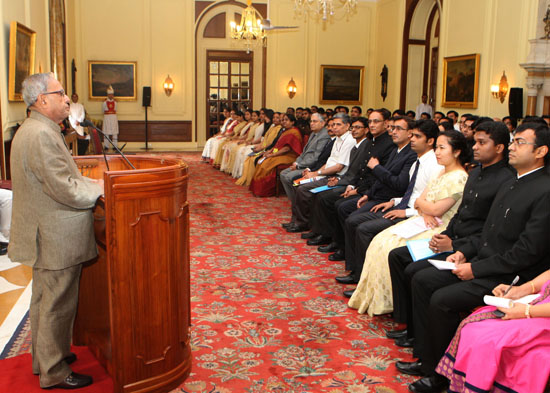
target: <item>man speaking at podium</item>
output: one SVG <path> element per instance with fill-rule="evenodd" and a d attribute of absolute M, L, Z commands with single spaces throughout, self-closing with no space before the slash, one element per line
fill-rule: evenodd
<path fill-rule="evenodd" d="M 34 267 L 30 311 L 32 338 L 32 366 L 34 374 L 39 374 L 41 388 L 77 389 L 92 384 L 92 377 L 73 373 L 69 365 L 77 358 L 70 351 L 73 324 L 77 307 L 79 281 L 82 263 L 96 257 L 97 251 L 94 236 L 92 210 L 98 197 L 103 193 L 103 181 L 90 179 L 82 176 L 68 150 L 58 124 L 69 116 L 69 98 L 52 73 L 32 74 L 23 82 L 22 93 L 24 101 L 31 110 L 30 117 L 26 119 L 14 137 L 11 152 L 11 170 L 13 193 L 12 229 L 8 253 L 10 260 Z"/>

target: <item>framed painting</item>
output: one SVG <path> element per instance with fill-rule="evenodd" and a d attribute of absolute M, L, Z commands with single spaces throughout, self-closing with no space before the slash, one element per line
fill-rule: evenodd
<path fill-rule="evenodd" d="M 9 101 L 23 101 L 22 94 L 22 83 L 26 77 L 34 73 L 35 54 L 36 36 L 36 32 L 15 21 L 12 21 L 10 27 L 9 65 L 8 95 Z"/>
<path fill-rule="evenodd" d="M 106 91 L 110 85 L 114 90 L 115 98 L 120 101 L 136 101 L 137 97 L 136 72 L 137 62 L 128 61 L 124 62 L 104 61 L 88 61 L 89 97 L 90 100 L 104 100 L 107 96 Z"/>
<path fill-rule="evenodd" d="M 450 57 L 445 57 L 443 65 L 443 98 L 442 107 L 472 108 L 477 108 L 478 102 L 478 93 L 480 54 L 473 54 L 469 55 Z"/>
<path fill-rule="evenodd" d="M 347 66 L 321 65 L 321 69 L 320 104 L 339 104 L 362 105 L 363 82 L 364 66 Z"/>

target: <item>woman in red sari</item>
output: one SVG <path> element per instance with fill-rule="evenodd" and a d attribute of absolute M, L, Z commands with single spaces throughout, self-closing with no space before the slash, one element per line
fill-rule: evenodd
<path fill-rule="evenodd" d="M 301 133 L 295 125 L 297 119 L 291 114 L 285 114 L 282 121 L 283 131 L 277 142 L 273 148 L 265 152 L 259 160 L 256 168 L 255 173 L 249 188 L 255 196 L 265 197 L 274 195 L 276 186 L 276 170 L 277 166 L 286 164 L 291 165 L 302 152 L 303 146 L 303 141 Z"/>

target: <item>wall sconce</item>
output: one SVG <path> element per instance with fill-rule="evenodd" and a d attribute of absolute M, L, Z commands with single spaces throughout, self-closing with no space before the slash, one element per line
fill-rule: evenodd
<path fill-rule="evenodd" d="M 491 85 L 491 90 L 492 96 L 496 99 L 500 99 L 500 102 L 503 103 L 507 94 L 509 87 L 505 73 L 505 71 L 503 71 L 503 75 L 502 76 L 499 84 L 497 85 L 495 84 Z"/>
<path fill-rule="evenodd" d="M 174 83 L 170 76 L 168 75 L 164 82 L 163 87 L 166 95 L 169 96 L 171 95 L 174 87 Z"/>
<path fill-rule="evenodd" d="M 297 88 L 295 83 L 292 77 L 291 76 L 291 80 L 288 83 L 286 88 L 289 98 L 292 99 L 295 95 L 297 91 Z"/>

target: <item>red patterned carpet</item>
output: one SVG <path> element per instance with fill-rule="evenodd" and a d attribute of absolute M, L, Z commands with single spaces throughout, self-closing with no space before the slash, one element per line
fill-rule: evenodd
<path fill-rule="evenodd" d="M 192 373 L 185 384 L 172 392 L 214 392 L 225 393 L 258 392 L 325 392 L 330 393 L 403 392 L 414 378 L 396 373 L 394 362 L 401 359 L 411 360 L 410 352 L 396 346 L 384 336 L 385 329 L 394 325 L 388 317 L 371 318 L 348 308 L 342 294 L 344 286 L 335 282 L 334 277 L 342 272 L 343 262 L 331 262 L 314 247 L 307 246 L 298 234 L 288 234 L 279 224 L 289 220 L 291 206 L 286 198 L 254 198 L 246 188 L 234 185 L 230 177 L 199 161 L 200 154 L 184 154 L 190 166 L 190 174 L 192 289 L 192 334 L 193 366 Z"/>
<path fill-rule="evenodd" d="M 371 318 L 348 309 L 342 293 L 345 287 L 335 282 L 334 277 L 343 273 L 343 262 L 331 262 L 314 247 L 307 246 L 298 234 L 288 234 L 279 225 L 289 220 L 290 204 L 286 198 L 254 198 L 245 187 L 236 186 L 230 177 L 200 162 L 200 153 L 180 154 L 190 165 L 189 199 L 191 208 L 192 339 L 193 361 L 192 373 L 185 383 L 172 393 L 194 392 L 207 393 L 289 393 L 324 392 L 329 393 L 404 392 L 415 378 L 396 373 L 395 360 L 411 360 L 410 351 L 397 347 L 383 335 L 386 329 L 394 327 L 391 319 L 384 317 Z M 27 352 L 30 339 L 28 325 L 23 325 L 7 357 Z"/>

